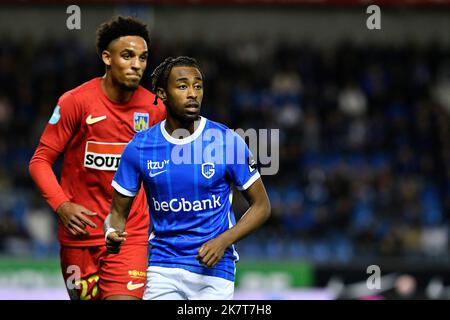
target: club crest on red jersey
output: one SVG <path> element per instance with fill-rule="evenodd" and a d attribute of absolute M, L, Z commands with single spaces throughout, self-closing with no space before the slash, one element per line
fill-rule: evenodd
<path fill-rule="evenodd" d="M 137 133 L 138 132 L 148 129 L 149 125 L 149 114 L 147 113 L 139 113 L 135 112 L 134 115 L 134 129 Z"/>

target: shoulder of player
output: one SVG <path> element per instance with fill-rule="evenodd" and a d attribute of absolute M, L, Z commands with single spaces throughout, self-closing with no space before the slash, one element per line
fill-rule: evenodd
<path fill-rule="evenodd" d="M 204 118 L 206 121 L 205 128 L 210 129 L 214 129 L 226 132 L 229 131 L 234 131 L 228 127 L 224 124 L 215 121 L 209 120 L 211 119 Z"/>
<path fill-rule="evenodd" d="M 139 86 L 135 93 L 135 97 L 146 104 L 148 104 L 148 101 L 151 100 L 152 104 L 155 97 L 155 94 L 150 91 L 141 85 L 139 85 Z"/>
<path fill-rule="evenodd" d="M 157 101 L 157 105 L 154 105 L 155 97 L 156 95 L 147 89 L 140 85 L 139 85 L 138 89 L 136 92 L 136 98 L 142 103 L 146 106 L 150 106 L 149 105 L 153 108 L 155 108 L 160 109 L 165 108 L 162 102 L 158 99 Z"/>
<path fill-rule="evenodd" d="M 66 92 L 67 93 L 69 93 L 75 96 L 78 96 L 83 95 L 90 92 L 91 91 L 96 90 L 100 78 L 94 78 L 90 80 L 86 82 L 85 82 L 78 86 Z"/>
<path fill-rule="evenodd" d="M 154 96 L 154 94 L 149 90 L 141 85 L 139 85 L 137 91 L 138 92 L 140 92 L 140 94 L 145 94 L 150 96 Z"/>
<path fill-rule="evenodd" d="M 77 102 L 81 100 L 87 95 L 91 93 L 92 91 L 96 90 L 96 86 L 99 80 L 98 79 L 100 78 L 94 78 L 68 91 L 61 95 L 60 100 L 63 101 L 67 101 L 71 100 L 72 101 Z"/>
<path fill-rule="evenodd" d="M 139 143 L 148 138 L 148 136 L 152 136 L 156 134 L 157 134 L 158 130 L 160 130 L 160 124 L 157 124 L 147 129 L 136 133 L 131 141 L 133 141 L 133 143 Z"/>
<path fill-rule="evenodd" d="M 238 134 L 234 129 L 230 129 L 229 127 L 224 124 L 207 119 L 206 118 L 206 123 L 205 128 L 208 130 L 219 130 L 222 134 L 222 135 L 226 137 L 226 143 L 230 143 L 230 138 L 237 143 L 234 145 L 239 146 L 246 145 L 246 143 L 243 137 Z"/>

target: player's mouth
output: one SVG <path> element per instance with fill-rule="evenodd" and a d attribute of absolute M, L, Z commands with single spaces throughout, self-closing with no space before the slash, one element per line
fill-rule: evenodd
<path fill-rule="evenodd" d="M 127 77 L 131 79 L 138 80 L 142 79 L 141 78 L 141 76 L 137 74 L 127 74 Z"/>
<path fill-rule="evenodd" d="M 185 105 L 185 109 L 189 112 L 192 113 L 196 113 L 198 112 L 200 108 L 200 104 L 198 102 L 194 101 L 192 102 L 190 102 Z"/>

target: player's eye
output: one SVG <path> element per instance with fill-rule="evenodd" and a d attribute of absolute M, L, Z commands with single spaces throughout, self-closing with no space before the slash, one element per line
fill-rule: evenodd
<path fill-rule="evenodd" d="M 194 87 L 196 90 L 200 90 L 204 87 L 202 85 L 198 84 L 199 85 L 195 85 Z"/>
<path fill-rule="evenodd" d="M 182 84 L 184 85 L 179 85 L 178 88 L 182 90 L 183 90 L 187 89 L 187 85 L 186 85 Z"/>
<path fill-rule="evenodd" d="M 145 62 L 147 60 L 147 56 L 145 54 L 144 56 L 140 56 L 140 61 Z"/>
<path fill-rule="evenodd" d="M 131 58 L 131 55 L 127 53 L 123 54 L 122 55 L 123 58 L 128 60 L 129 59 Z"/>

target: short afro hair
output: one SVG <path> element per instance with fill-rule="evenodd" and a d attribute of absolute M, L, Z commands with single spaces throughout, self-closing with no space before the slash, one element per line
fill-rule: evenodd
<path fill-rule="evenodd" d="M 139 36 L 143 38 L 146 42 L 149 47 L 150 43 L 150 39 L 149 32 L 146 25 L 142 22 L 135 18 L 130 16 L 126 17 L 122 16 L 115 16 L 107 22 L 101 24 L 98 28 L 96 33 L 97 35 L 96 46 L 98 55 L 101 57 L 103 51 L 107 49 L 110 43 L 114 40 L 119 38 L 123 36 Z"/>
<path fill-rule="evenodd" d="M 199 66 L 198 62 L 194 58 L 186 56 L 180 56 L 175 58 L 171 57 L 166 58 L 161 64 L 157 66 L 151 76 L 151 91 L 155 94 L 155 98 L 154 103 L 156 106 L 158 97 L 156 93 L 158 86 L 166 90 L 167 86 L 167 82 L 171 71 L 173 67 L 178 66 L 182 66 L 193 67 L 198 69 L 201 75 L 203 80 L 205 78 L 203 73 Z"/>

